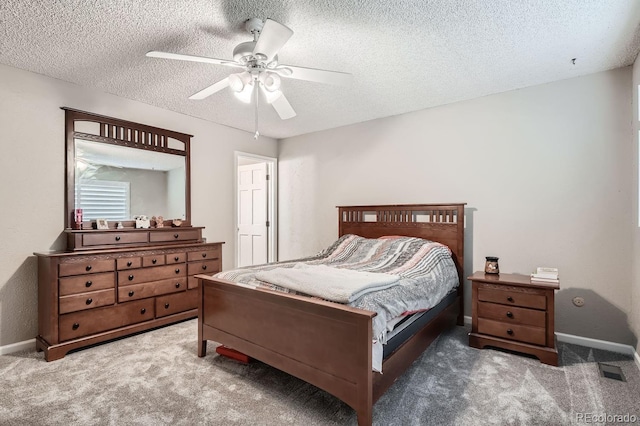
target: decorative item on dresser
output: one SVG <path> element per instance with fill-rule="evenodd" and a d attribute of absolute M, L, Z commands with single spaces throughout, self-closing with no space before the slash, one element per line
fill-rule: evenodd
<path fill-rule="evenodd" d="M 459 280 L 458 288 L 442 301 L 429 320 L 419 325 L 409 333 L 382 359 L 383 374 L 372 371 L 372 325 L 376 312 L 322 300 L 263 289 L 248 288 L 220 278 L 199 275 L 198 355 L 205 356 L 208 340 L 223 344 L 304 380 L 336 396 L 356 410 L 359 425 L 372 425 L 372 406 L 442 331 L 455 324 L 463 325 L 462 271 L 464 248 L 464 204 L 451 204 L 353 206 L 339 207 L 339 236 L 354 234 L 366 238 L 379 238 L 385 236 L 404 236 L 417 237 L 441 243 L 449 247 Z"/>
<path fill-rule="evenodd" d="M 212 274 L 221 271 L 222 242 L 204 242 L 201 228 L 190 225 L 189 135 L 80 111 L 63 108 L 65 112 L 67 157 L 66 218 L 67 251 L 38 253 L 38 324 L 37 349 L 45 352 L 45 360 L 50 361 L 64 357 L 69 351 L 197 316 L 197 280 L 193 276 L 201 273 Z M 142 228 L 136 226 L 136 220 L 129 212 L 129 202 L 135 202 L 136 211 L 159 211 L 174 217 L 181 215 L 182 226 L 179 230 L 168 227 L 149 228 L 147 215 L 138 215 L 138 222 L 142 217 Z M 165 181 L 171 189 L 155 190 L 149 195 L 144 183 Z M 126 194 L 113 203 L 113 192 L 122 191 Z M 83 191 L 90 202 L 80 206 Z M 155 176 L 158 168 L 163 168 L 161 175 Z M 100 225 L 93 229 L 93 221 Z"/>
<path fill-rule="evenodd" d="M 483 272 L 475 272 L 469 279 L 472 283 L 472 330 L 469 336 L 469 345 L 480 349 L 486 346 L 491 346 L 534 355 L 543 363 L 558 366 L 558 353 L 556 347 L 554 329 L 554 291 L 559 289 L 559 283 L 534 282 L 529 275 L 511 274 L 487 274 Z"/>

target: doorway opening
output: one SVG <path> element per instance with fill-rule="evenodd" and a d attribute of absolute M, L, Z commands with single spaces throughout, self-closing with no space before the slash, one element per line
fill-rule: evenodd
<path fill-rule="evenodd" d="M 261 264 L 277 261 L 277 159 L 275 158 L 240 152 L 235 152 L 235 198 L 236 246 L 235 267 L 241 267 Z"/>

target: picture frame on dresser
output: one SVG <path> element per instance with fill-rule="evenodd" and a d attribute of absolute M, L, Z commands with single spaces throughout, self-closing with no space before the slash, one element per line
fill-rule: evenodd
<path fill-rule="evenodd" d="M 190 135 L 63 107 L 66 126 L 66 173 L 67 177 L 65 223 L 67 250 L 36 253 L 38 261 L 38 330 L 36 349 L 44 352 L 45 361 L 59 360 L 71 351 L 162 326 L 197 317 L 197 274 L 214 274 L 222 269 L 222 242 L 207 242 L 202 235 L 202 227 L 192 226 L 190 219 Z M 119 162 L 118 155 L 130 160 L 139 159 L 141 168 L 150 159 L 166 161 L 168 165 L 181 165 L 172 174 L 178 174 L 178 186 L 185 185 L 174 203 L 136 204 L 135 211 L 148 209 L 182 221 L 182 227 L 136 228 L 135 218 L 122 211 L 118 217 L 95 216 L 91 209 L 77 204 L 78 176 L 82 171 L 79 162 L 93 162 L 92 171 L 103 166 L 107 171 Z M 133 181 L 120 187 L 133 187 L 137 172 L 119 174 Z M 152 197 L 162 199 L 162 190 L 152 192 Z M 109 220 L 119 224 L 109 229 Z M 80 208 L 83 214 L 80 221 L 77 213 Z"/>

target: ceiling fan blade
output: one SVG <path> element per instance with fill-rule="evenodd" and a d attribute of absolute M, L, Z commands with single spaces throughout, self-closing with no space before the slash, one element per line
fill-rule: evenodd
<path fill-rule="evenodd" d="M 274 108 L 280 117 L 280 118 L 284 120 L 289 119 L 297 115 L 283 93 L 270 103 Z"/>
<path fill-rule="evenodd" d="M 151 51 L 146 53 L 147 57 L 178 60 L 194 62 L 205 63 L 243 68 L 244 66 L 235 62 L 227 60 L 197 56 L 180 54 L 171 53 L 167 52 L 155 51 Z"/>
<path fill-rule="evenodd" d="M 253 55 L 261 54 L 266 57 L 267 61 L 271 61 L 274 57 L 289 39 L 293 35 L 293 31 L 284 25 L 270 19 L 267 19 L 261 31 L 253 51 Z"/>
<path fill-rule="evenodd" d="M 301 80 L 311 81 L 336 85 L 347 85 L 352 82 L 353 77 L 352 74 L 341 72 L 287 65 L 279 65 L 273 70 L 283 77 Z"/>
<path fill-rule="evenodd" d="M 190 96 L 189 99 L 194 100 L 200 100 L 205 98 L 229 86 L 229 77 L 223 79 L 204 89 Z"/>

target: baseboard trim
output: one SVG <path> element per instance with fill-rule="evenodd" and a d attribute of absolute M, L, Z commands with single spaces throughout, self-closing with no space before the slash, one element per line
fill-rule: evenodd
<path fill-rule="evenodd" d="M 471 325 L 472 321 L 472 317 L 470 316 L 464 316 L 464 324 L 467 325 Z"/>
<path fill-rule="evenodd" d="M 640 369 L 640 354 L 636 351 L 634 356 L 635 360 L 636 363 L 638 368 Z"/>
<path fill-rule="evenodd" d="M 35 350 L 35 339 L 32 339 L 20 342 L 12 344 L 0 346 L 0 355 L 5 355 L 17 352 L 24 350 Z"/>

